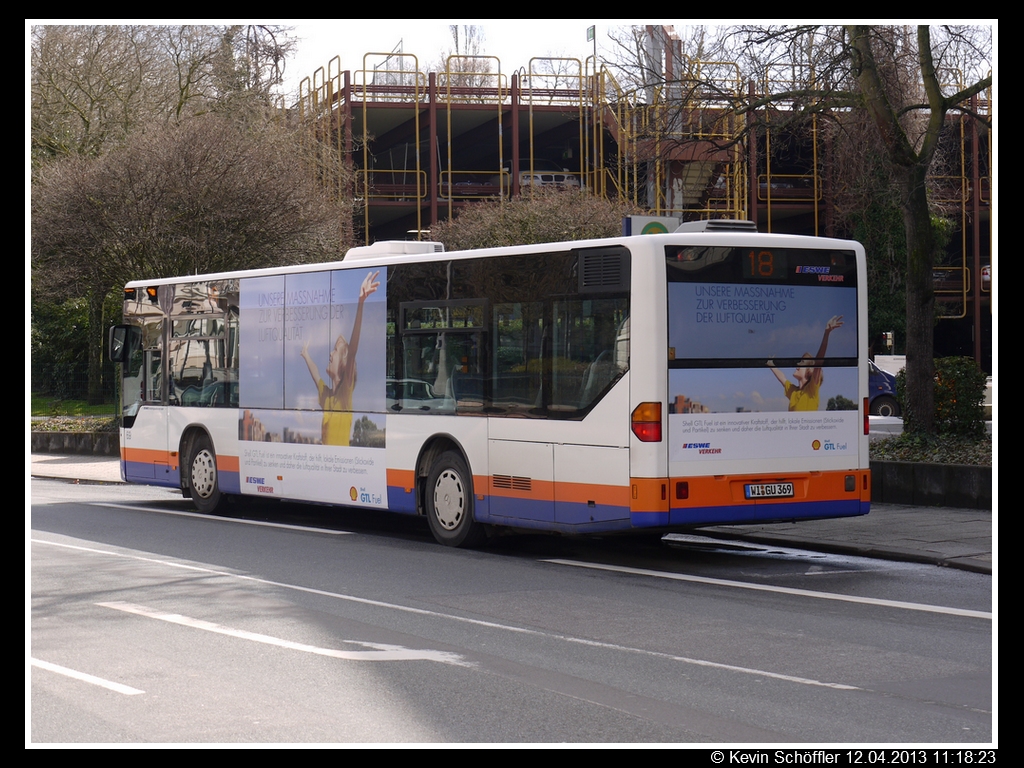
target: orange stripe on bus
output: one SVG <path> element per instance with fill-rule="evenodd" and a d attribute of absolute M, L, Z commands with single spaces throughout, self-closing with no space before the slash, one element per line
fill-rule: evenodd
<path fill-rule="evenodd" d="M 635 513 L 644 512 L 669 512 L 668 489 L 668 481 L 664 478 L 630 478 L 630 496 L 629 503 L 630 511 Z"/>
<path fill-rule="evenodd" d="M 121 459 L 130 462 L 146 464 L 168 464 L 171 454 L 165 450 L 144 449 L 136 448 L 121 448 Z"/>
<path fill-rule="evenodd" d="M 217 455 L 217 463 L 218 469 L 222 471 L 239 473 L 240 469 L 240 461 L 238 456 Z"/>
<path fill-rule="evenodd" d="M 170 452 L 163 450 L 132 448 L 121 448 L 121 456 L 124 461 L 136 463 L 168 465 L 173 469 L 178 468 L 178 452 Z M 240 461 L 238 456 L 224 455 L 217 455 L 217 466 L 219 471 L 238 473 L 240 469 Z"/>
<path fill-rule="evenodd" d="M 596 484 L 542 481 L 530 477 L 530 490 L 495 487 L 492 476 L 474 476 L 474 485 L 478 496 L 483 488 L 491 496 L 503 498 L 578 503 L 591 503 L 627 507 L 629 503 L 629 488 L 625 486 L 613 486 Z M 387 482 L 388 486 L 409 491 L 415 487 L 416 475 L 412 470 L 387 469 Z"/>
<path fill-rule="evenodd" d="M 414 490 L 416 483 L 416 478 L 415 471 L 411 470 L 393 469 L 386 469 L 387 485 L 391 487 L 400 487 L 407 491 Z"/>
<path fill-rule="evenodd" d="M 627 487 L 582 483 L 541 481 L 531 477 L 529 489 L 495 487 L 493 480 L 487 491 L 493 497 L 539 501 L 552 501 L 566 503 L 579 503 L 586 504 L 592 502 L 596 504 L 627 507 L 629 503 L 629 492 Z"/>
<path fill-rule="evenodd" d="M 540 480 L 533 478 L 529 478 L 529 489 L 517 488 L 507 488 L 495 487 L 492 476 L 487 489 L 490 495 L 496 497 L 531 500 L 550 501 L 555 500 L 554 482 Z"/>
<path fill-rule="evenodd" d="M 870 485 L 868 470 L 840 470 L 836 471 L 805 473 L 780 473 L 749 475 L 735 475 L 704 477 L 674 477 L 669 479 L 669 491 L 672 508 L 719 506 L 750 503 L 745 496 L 745 485 L 751 483 L 764 483 L 780 481 L 792 482 L 794 486 L 794 497 L 772 499 L 768 498 L 756 500 L 758 504 L 829 501 L 845 498 L 857 498 L 867 502 L 870 498 Z M 851 492 L 845 491 L 845 478 L 850 475 L 856 476 L 856 489 Z M 687 498 L 679 498 L 678 483 L 687 483 Z"/>

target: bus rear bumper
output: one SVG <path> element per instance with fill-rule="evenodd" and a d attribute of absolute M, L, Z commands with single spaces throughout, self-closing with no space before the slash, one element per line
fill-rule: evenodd
<path fill-rule="evenodd" d="M 674 509 L 667 513 L 640 512 L 631 514 L 632 527 L 680 527 L 780 522 L 860 516 L 868 514 L 871 502 L 856 500 L 827 502 L 803 502 L 782 504 L 746 506 L 704 507 Z"/>
<path fill-rule="evenodd" d="M 846 517 L 868 514 L 870 507 L 870 471 L 866 469 L 850 470 L 793 473 L 768 476 L 762 475 L 671 478 L 657 483 L 664 489 L 660 505 L 649 493 L 647 503 L 634 504 L 631 510 L 632 527 L 677 527 L 775 522 Z"/>

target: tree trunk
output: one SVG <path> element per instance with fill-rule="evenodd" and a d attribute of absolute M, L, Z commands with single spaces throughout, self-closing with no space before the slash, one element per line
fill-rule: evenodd
<path fill-rule="evenodd" d="M 934 262 L 935 239 L 928 206 L 925 179 L 926 168 L 921 164 L 898 169 L 901 188 L 903 213 L 906 235 L 908 268 L 906 304 L 907 312 L 907 351 L 904 432 L 934 433 L 934 297 L 932 269 Z"/>

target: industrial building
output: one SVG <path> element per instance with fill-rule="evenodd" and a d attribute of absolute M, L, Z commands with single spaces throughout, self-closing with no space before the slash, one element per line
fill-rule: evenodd
<path fill-rule="evenodd" d="M 359 71 L 341 71 L 338 57 L 302 81 L 294 115 L 313 130 L 332 157 L 330 182 L 355 202 L 354 233 L 364 241 L 422 238 L 433 224 L 456 215 L 467 206 L 529 192 L 532 185 L 588 190 L 590 194 L 628 201 L 655 215 L 689 220 L 711 218 L 749 219 L 763 231 L 850 237 L 839 212 L 846 176 L 836 152 L 836 129 L 844 119 L 841 112 L 791 120 L 804 109 L 798 100 L 766 110 L 741 108 L 756 103 L 762 94 L 792 90 L 792 82 L 745 82 L 735 64 L 684 59 L 670 27 L 648 28 L 648 55 L 660 71 L 651 84 L 626 87 L 597 59 L 532 58 L 526 68 L 506 73 L 497 57 L 454 55 L 432 68 L 410 53 L 367 54 Z M 939 322 L 935 355 L 972 355 L 991 373 L 991 142 L 988 127 L 971 115 L 991 116 L 993 107 L 988 93 L 972 101 L 970 112 L 950 112 L 930 198 L 955 225 L 953 236 L 934 273 Z"/>

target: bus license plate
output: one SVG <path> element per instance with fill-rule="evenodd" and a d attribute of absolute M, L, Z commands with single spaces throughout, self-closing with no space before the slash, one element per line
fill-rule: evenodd
<path fill-rule="evenodd" d="M 790 482 L 780 483 L 749 484 L 745 485 L 745 497 L 748 499 L 771 498 L 790 498 L 794 496 L 794 484 Z"/>

